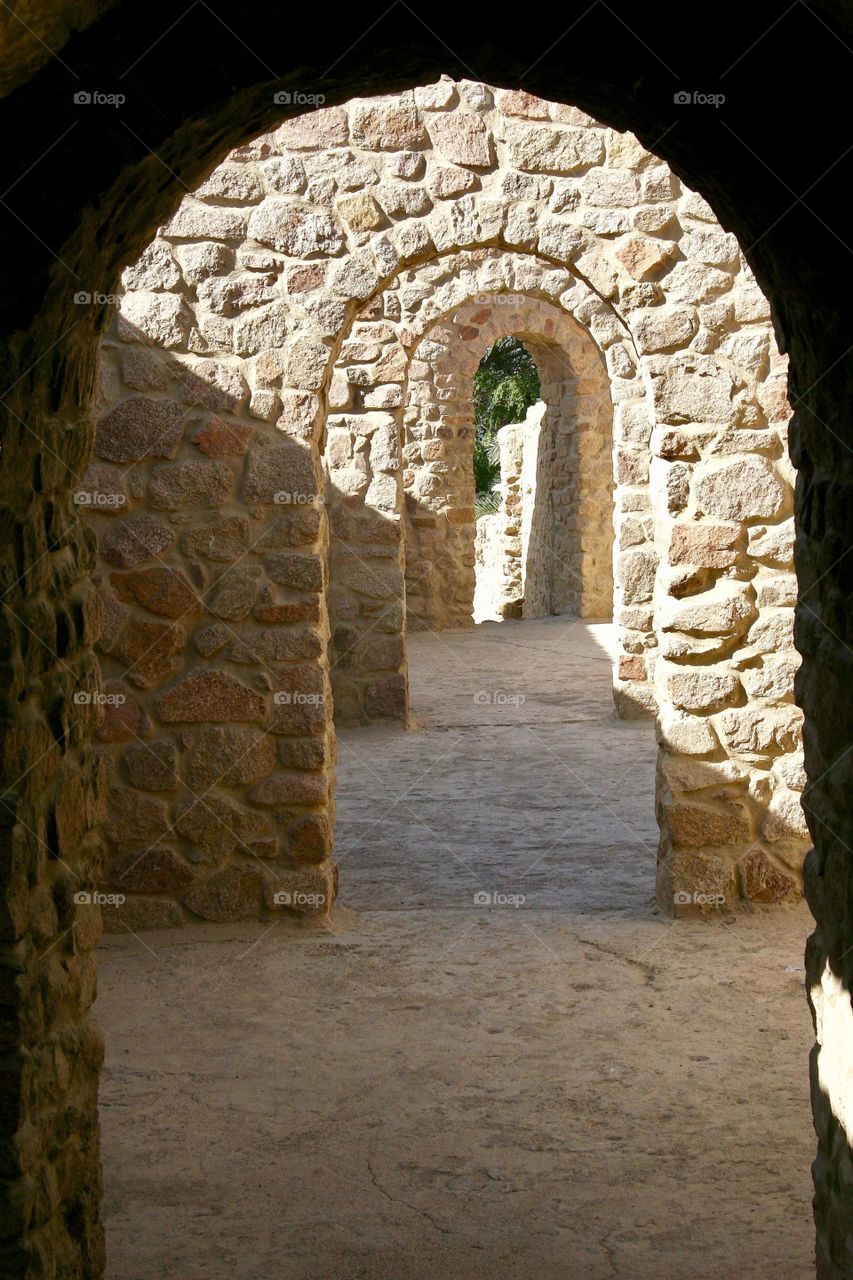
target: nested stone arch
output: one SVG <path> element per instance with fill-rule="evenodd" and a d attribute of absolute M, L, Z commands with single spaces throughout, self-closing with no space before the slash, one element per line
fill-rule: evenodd
<path fill-rule="evenodd" d="M 475 538 L 472 471 L 473 435 L 473 379 L 481 359 L 495 340 L 510 335 L 523 343 L 537 365 L 546 410 L 536 464 L 540 477 L 534 506 L 554 508 L 534 539 L 540 586 L 519 617 L 566 612 L 595 619 L 613 616 L 612 542 L 613 514 L 612 407 L 604 357 L 585 329 L 554 303 L 515 292 L 483 292 L 432 327 L 413 353 L 404 421 L 408 620 L 410 628 L 470 626 L 475 584 L 471 554 Z M 426 533 L 432 537 L 432 549 L 419 554 L 419 540 Z M 431 455 L 438 450 L 439 471 Z"/>
<path fill-rule="evenodd" d="M 584 375 L 571 390 L 581 393 L 572 409 L 582 426 L 584 474 L 575 496 L 587 563 L 584 600 L 570 598 L 562 607 L 583 607 L 586 616 L 610 616 L 613 608 L 611 565 L 614 475 L 616 480 L 617 616 L 621 641 L 615 681 L 619 706 L 630 714 L 654 708 L 649 678 L 654 637 L 651 616 L 652 582 L 620 569 L 634 564 L 641 544 L 648 558 L 655 557 L 647 487 L 649 442 L 653 417 L 648 385 L 637 375 L 638 360 L 628 334 L 606 302 L 572 272 L 531 255 L 486 248 L 446 255 L 400 273 L 361 310 L 343 343 L 331 378 L 324 454 L 331 524 L 330 581 L 333 644 L 330 653 L 336 712 L 341 721 L 407 716 L 405 627 L 471 625 L 474 532 L 470 380 L 486 345 L 509 325 L 539 342 L 556 386 L 565 372 Z M 424 458 L 406 420 L 417 412 L 412 399 L 454 398 L 459 421 L 439 426 Z M 419 514 L 412 501 L 419 479 L 436 493 L 439 513 Z M 428 348 L 438 353 L 434 376 L 446 384 L 439 393 L 425 381 L 435 361 L 418 359 Z M 491 306 L 494 324 L 475 331 L 466 321 Z M 439 560 L 442 565 L 424 600 L 423 577 Z M 616 452 L 612 462 L 614 417 L 617 424 Z M 568 563 L 568 548 L 555 549 Z"/>
<path fill-rule="evenodd" d="M 648 432 L 633 416 L 634 384 L 642 381 L 656 408 L 651 467 L 655 547 L 625 551 L 625 581 L 639 599 L 655 593 L 653 628 L 667 643 L 654 672 L 661 720 L 662 896 L 671 900 L 680 883 L 763 899 L 795 893 L 804 841 L 797 800 L 800 719 L 791 692 L 790 468 L 785 450 L 784 368 L 764 301 L 732 237 L 721 230 L 707 204 L 630 136 L 611 131 L 577 110 L 509 92 L 443 81 L 433 86 L 299 116 L 233 152 L 163 227 L 126 279 L 101 408 L 102 423 L 116 413 L 135 441 L 129 496 L 155 506 L 171 540 L 133 567 L 148 577 L 125 620 L 107 635 L 122 663 L 137 663 L 149 653 L 152 569 L 179 570 L 201 600 L 190 629 L 182 614 L 156 649 L 162 662 L 133 693 L 138 738 L 171 737 L 180 787 L 163 799 L 134 784 L 120 746 L 113 758 L 125 810 L 147 814 L 151 849 L 173 846 L 181 798 L 203 728 L 216 730 L 238 755 L 237 730 L 256 730 L 276 751 L 251 753 L 250 781 L 241 769 L 222 780 L 188 804 L 195 817 L 213 807 L 224 853 L 193 867 L 195 822 L 168 869 L 186 888 L 151 890 L 145 910 L 175 922 L 191 904 L 200 915 L 276 909 L 275 885 L 290 876 L 320 876 L 330 901 L 331 738 L 326 617 L 327 527 L 319 502 L 321 440 L 338 405 L 332 367 L 360 311 L 401 273 L 452 253 L 488 248 L 538 256 L 592 290 L 613 312 L 605 323 L 624 326 L 639 357 L 639 376 L 629 377 L 622 338 L 606 348 L 612 385 L 632 384 L 617 413 L 617 433 Z M 210 548 L 212 513 L 223 501 L 250 536 L 239 543 L 240 604 L 231 604 Z M 114 570 L 103 550 L 128 539 L 132 509 L 111 516 L 95 506 L 104 578 Z M 395 683 L 376 687 L 377 705 L 398 706 L 406 683 L 400 669 Z M 402 571 L 385 549 L 390 577 Z M 387 631 L 391 659 L 399 634 Z"/>
<path fill-rule="evenodd" d="M 407 545 L 414 550 L 421 525 L 442 527 L 429 512 L 447 513 L 444 539 L 456 538 L 469 553 L 474 534 L 471 453 L 473 449 L 473 381 L 480 359 L 495 340 L 510 335 L 522 341 L 537 364 L 548 426 L 539 453 L 538 466 L 551 491 L 553 526 L 539 535 L 549 543 L 542 551 L 544 577 L 540 602 L 522 615 L 529 618 L 541 613 L 572 613 L 591 618 L 612 618 L 612 540 L 613 514 L 612 403 L 605 359 L 587 330 L 557 303 L 515 292 L 482 293 L 432 328 L 413 353 L 406 412 L 406 509 Z M 414 553 L 408 557 L 410 626 L 470 626 L 473 572 L 453 581 L 452 564 L 462 556 L 445 553 L 425 591 L 419 592 L 419 563 Z M 444 423 L 460 443 L 459 460 L 452 475 L 432 475 L 434 464 L 418 444 L 441 430 Z"/>

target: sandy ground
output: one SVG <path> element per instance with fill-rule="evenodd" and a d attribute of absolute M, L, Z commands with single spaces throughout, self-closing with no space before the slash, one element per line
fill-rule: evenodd
<path fill-rule="evenodd" d="M 672 923 L 654 909 L 653 727 L 614 719 L 609 691 L 608 628 L 553 620 L 483 625 L 473 633 L 412 637 L 410 674 L 419 729 L 374 728 L 342 734 L 338 810 L 342 897 L 329 927 L 221 926 L 104 940 L 97 1013 L 108 1039 L 102 1099 L 109 1280 L 786 1280 L 813 1276 L 807 1055 L 812 1034 L 803 991 L 802 949 L 811 921 L 805 907 Z"/>

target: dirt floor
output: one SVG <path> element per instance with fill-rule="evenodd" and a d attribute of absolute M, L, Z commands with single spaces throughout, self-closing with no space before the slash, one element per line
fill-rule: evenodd
<path fill-rule="evenodd" d="M 653 725 L 612 717 L 607 627 L 551 620 L 483 625 L 471 633 L 411 637 L 411 679 L 419 729 L 375 728 L 342 733 L 338 804 L 341 899 L 329 927 L 245 924 L 104 939 L 97 1014 L 108 1039 L 102 1102 L 109 1280 L 793 1280 L 813 1276 L 807 1054 L 813 1038 L 803 989 L 802 951 L 811 920 L 805 907 L 672 923 L 654 905 Z"/>

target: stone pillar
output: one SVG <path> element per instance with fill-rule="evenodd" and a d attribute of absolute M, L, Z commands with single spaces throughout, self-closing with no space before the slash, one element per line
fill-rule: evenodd
<path fill-rule="evenodd" d="M 101 1192 L 97 1092 L 103 1041 L 89 1014 L 96 990 L 94 949 L 101 932 L 101 912 L 95 891 L 102 861 L 95 829 L 105 816 L 106 779 L 92 742 L 100 714 L 98 669 L 92 650 L 99 624 L 98 597 L 90 577 L 94 564 L 93 543 L 68 495 L 69 475 L 79 474 L 92 439 L 87 423 L 69 432 L 72 387 L 89 397 L 91 370 L 52 370 L 61 402 L 55 415 L 45 407 L 46 387 L 6 367 L 2 377 L 11 388 L 3 406 L 2 492 L 4 496 L 2 651 L 5 706 L 2 745 L 0 972 L 3 1047 L 0 1062 L 0 1183 L 0 1274 L 11 1277 L 61 1275 L 72 1280 L 97 1280 L 104 1266 L 104 1241 L 98 1213 Z M 43 344 L 23 352 L 20 367 L 46 374 L 33 352 L 50 350 L 56 339 L 42 336 Z"/>

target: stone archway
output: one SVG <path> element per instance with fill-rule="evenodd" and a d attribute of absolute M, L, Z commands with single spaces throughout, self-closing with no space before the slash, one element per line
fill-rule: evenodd
<path fill-rule="evenodd" d="M 750 250 L 760 265 L 768 289 L 779 302 L 797 357 L 795 386 L 803 393 L 804 403 L 798 437 L 801 448 L 808 444 L 808 452 L 801 455 L 805 469 L 804 492 L 811 492 L 816 476 L 824 477 L 829 487 L 829 509 L 837 514 L 837 526 L 844 528 L 845 480 L 836 474 L 832 446 L 808 415 L 813 411 L 820 415 L 820 422 L 833 418 L 834 397 L 843 383 L 841 376 L 837 374 L 823 383 L 819 393 L 812 394 L 813 385 L 827 373 L 826 365 L 831 365 L 831 356 L 823 365 L 814 355 L 815 350 L 834 351 L 828 339 L 822 348 L 819 340 L 811 348 L 806 335 L 809 331 L 809 307 L 805 300 L 806 288 L 791 291 L 791 302 L 783 302 L 782 281 L 787 260 L 785 252 L 780 252 L 777 267 L 773 268 L 768 246 Z M 814 900 L 826 927 L 816 940 L 810 962 L 810 975 L 820 975 L 828 953 L 840 972 L 844 972 L 844 964 L 837 959 L 843 948 L 844 920 L 840 909 L 831 902 L 824 902 L 822 893 L 823 877 L 828 867 L 837 867 L 844 857 L 838 848 L 829 848 L 828 838 L 821 843 L 821 857 L 814 860 L 812 889 Z M 42 400 L 37 398 L 35 413 L 41 429 L 49 429 L 52 422 L 51 415 L 59 404 L 64 412 L 86 399 L 92 362 L 91 344 L 79 342 L 74 350 L 63 346 L 61 358 L 56 365 L 57 387 L 66 388 L 65 376 L 67 372 L 67 392 L 57 389 L 55 396 Z M 819 512 L 809 513 L 803 527 L 803 547 L 801 551 L 801 565 L 817 565 L 829 572 L 831 556 L 824 520 L 825 508 L 822 504 Z M 728 199 L 728 169 L 726 178 L 722 178 L 723 166 L 709 176 L 707 189 L 735 221 L 744 243 L 753 239 L 742 232 L 751 222 L 755 236 L 765 230 L 756 219 L 752 206 L 745 199 L 740 203 L 741 212 L 737 213 L 738 201 L 733 197 Z M 75 795 L 82 802 L 83 795 L 90 795 L 95 763 L 89 754 L 73 755 L 66 771 L 74 781 Z M 837 825 L 843 826 L 843 807 L 835 783 L 822 782 L 820 791 L 821 805 L 826 801 L 827 812 Z M 74 623 L 84 648 L 88 642 L 85 621 L 87 610 L 94 610 L 92 594 L 81 590 L 75 600 Z M 821 1116 L 821 1141 L 827 1152 L 839 1132 L 839 1125 L 832 1119 L 825 1096 L 817 1099 Z M 822 763 L 830 763 L 831 743 L 834 739 L 828 712 L 821 706 L 816 713 L 816 722 L 820 721 L 823 733 L 819 755 L 813 755 L 813 761 L 820 759 Z M 81 718 L 74 726 L 73 734 L 60 733 L 63 749 L 67 745 L 73 753 L 82 745 L 87 729 L 91 727 L 88 716 L 80 712 Z M 831 1214 L 824 1194 L 821 1212 L 824 1233 L 821 1238 L 821 1249 L 827 1268 L 830 1264 L 826 1231 L 834 1231 L 837 1240 L 843 1240 L 844 1228 L 826 1227 Z M 37 331 L 37 339 L 49 335 L 35 350 L 46 355 L 50 349 L 50 338 L 60 339 L 59 327 L 53 327 L 48 310 Z M 805 625 L 808 633 L 803 640 L 813 660 L 822 632 L 818 622 L 810 622 L 807 616 Z M 836 696 L 843 707 L 843 680 L 833 667 L 829 678 L 833 688 L 826 696 L 833 704 Z M 141 227 L 151 221 L 150 206 L 145 204 L 129 233 L 140 244 Z M 818 707 L 819 700 L 814 691 L 814 661 L 808 671 L 809 683 L 804 685 L 804 697 L 808 696 L 810 710 Z M 686 171 L 698 175 L 700 162 L 689 155 L 689 143 L 687 149 L 676 150 Z M 828 993 L 820 1000 L 828 1006 L 843 1009 L 845 997 L 849 1008 L 849 998 L 842 987 L 840 996 Z M 58 829 L 54 828 L 67 852 L 78 847 L 73 840 L 68 842 L 69 831 L 61 821 Z M 627 109 L 624 93 L 613 110 L 613 118 L 625 121 Z M 591 91 L 582 90 L 581 95 L 586 103 L 601 102 L 601 114 L 608 115 L 608 107 Z M 649 128 L 649 119 L 660 119 L 652 112 L 644 115 L 644 135 L 650 140 L 655 130 Z M 88 228 L 72 248 L 74 253 L 92 232 L 94 222 L 90 221 Z M 76 931 L 82 947 L 83 941 L 85 912 L 80 912 L 81 928 Z M 118 260 L 118 251 L 110 251 L 108 270 L 112 270 Z M 23 546 L 21 564 L 29 564 L 29 547 Z M 96 811 L 88 804 L 85 822 L 92 822 Z M 809 583 L 820 584 L 821 578 L 817 571 L 808 576 Z M 39 295 L 31 291 L 30 306 L 34 311 L 38 304 L 34 299 Z M 86 561 L 85 544 L 80 541 L 81 563 Z M 701 155 L 709 154 L 714 149 L 705 147 L 698 148 Z M 818 594 L 823 597 L 832 585 L 820 587 Z M 25 403 L 18 398 L 13 402 L 22 411 Z M 80 451 L 76 442 L 69 455 L 78 460 L 74 450 Z M 60 920 L 61 928 L 67 923 L 67 910 Z M 665 141 L 661 146 L 669 153 L 671 143 Z M 103 259 L 92 253 L 92 259 L 100 264 Z M 766 210 L 767 206 L 759 199 L 756 204 Z M 85 332 L 91 337 L 93 329 L 88 325 Z M 828 1179 L 821 1174 L 825 1191 Z M 746 192 L 748 183 L 742 182 L 741 189 Z M 27 444 L 26 436 L 21 436 L 22 446 Z M 816 261 L 821 256 L 817 251 L 812 257 Z M 59 724 L 57 711 L 52 722 Z M 60 536 L 55 528 L 50 537 Z M 774 564 L 773 557 L 768 554 L 767 558 Z M 769 553 L 769 546 L 765 543 L 765 551 Z M 28 481 L 27 502 L 30 497 Z M 117 225 L 123 225 L 117 216 Z M 71 782 L 67 789 L 70 795 Z"/>
<path fill-rule="evenodd" d="M 654 645 L 650 599 L 655 558 L 649 521 L 644 532 L 641 518 L 648 506 L 647 457 L 653 411 L 645 384 L 633 375 L 637 357 L 609 415 L 601 408 L 601 394 L 610 402 L 612 387 L 589 329 L 599 332 L 608 346 L 620 331 L 608 306 L 582 281 L 537 256 L 488 249 L 447 255 L 401 273 L 359 312 L 332 373 L 325 454 L 330 479 L 332 652 L 337 713 L 347 720 L 369 720 L 377 716 L 406 717 L 404 627 L 469 625 L 473 592 L 473 491 L 471 485 L 471 414 L 469 381 L 487 334 L 497 337 L 510 314 L 515 328 L 534 327 L 546 341 L 570 347 L 585 375 L 577 408 L 586 416 L 596 394 L 596 421 L 584 420 L 581 485 L 587 504 L 583 534 L 594 543 L 584 584 L 586 616 L 612 611 L 611 570 L 606 563 L 603 590 L 597 569 L 609 559 L 613 513 L 610 492 L 614 464 L 618 467 L 616 522 L 620 531 L 618 621 L 625 660 L 620 660 L 616 687 L 620 706 L 629 713 L 651 709 L 653 697 L 642 655 Z M 417 401 L 442 396 L 441 410 L 427 404 L 426 413 L 452 415 L 428 449 L 444 456 L 424 460 L 409 422 Z M 463 336 L 468 325 L 452 318 L 472 308 L 494 307 L 494 325 Z M 420 484 L 435 491 L 441 518 L 413 509 L 413 495 Z M 643 540 L 652 575 L 640 581 L 626 570 L 636 562 Z M 615 464 L 611 460 L 611 415 L 624 427 Z M 433 587 L 423 599 L 423 564 L 435 574 Z M 448 346 L 437 339 L 448 323 L 455 338 Z M 425 341 L 436 355 L 429 361 L 416 358 Z M 430 374 L 444 383 L 440 391 L 427 381 Z M 409 575 L 404 612 L 402 573 Z M 458 592 L 460 599 L 448 614 L 448 604 Z M 361 636 L 373 638 L 366 651 Z"/>
<path fill-rule="evenodd" d="M 470 554 L 474 538 L 472 518 L 460 523 L 456 511 L 470 511 L 473 426 L 472 384 L 479 359 L 496 339 L 511 335 L 522 342 L 537 364 L 548 415 L 547 448 L 542 450 L 539 465 L 550 478 L 553 528 L 542 551 L 542 574 L 549 579 L 538 612 L 567 612 L 590 618 L 610 617 L 613 611 L 612 543 L 613 515 L 612 404 L 603 354 L 565 306 L 508 290 L 497 294 L 485 290 L 431 329 L 413 351 L 413 365 L 422 376 L 410 376 L 405 418 L 407 558 L 407 595 L 410 627 L 470 625 L 473 595 Z M 457 534 L 461 547 L 431 562 L 433 581 L 428 584 L 419 578 L 416 546 L 421 528 Z M 436 473 L 420 442 L 442 436 L 442 427 L 452 430 L 459 456 L 451 474 Z M 518 257 L 505 264 L 532 278 L 539 268 L 544 296 L 557 292 L 548 288 L 549 264 Z M 462 581 L 453 578 L 467 550 L 469 563 L 461 570 Z M 489 254 L 491 268 L 498 265 L 497 255 Z"/>
<path fill-rule="evenodd" d="M 187 782 L 188 764 L 165 806 L 121 781 L 114 833 L 125 837 L 127 812 L 145 813 L 146 845 L 114 859 L 124 880 L 149 863 L 161 915 L 177 878 L 185 907 L 212 918 L 293 904 L 296 893 L 331 902 L 331 760 L 325 596 L 326 518 L 316 507 L 321 440 L 343 444 L 340 423 L 362 415 L 383 458 L 372 492 L 379 515 L 342 572 L 351 580 L 385 580 L 377 607 L 389 671 L 367 685 L 374 715 L 405 712 L 403 626 L 401 550 L 391 504 L 402 500 L 392 428 L 403 408 L 344 410 L 350 367 L 371 401 L 402 376 L 419 326 L 448 310 L 451 292 L 430 279 L 446 256 L 494 246 L 544 259 L 583 309 L 606 356 L 623 480 L 642 480 L 649 449 L 654 547 L 630 545 L 620 555 L 616 580 L 640 633 L 663 640 L 654 675 L 661 727 L 661 899 L 673 906 L 741 896 L 770 900 L 796 895 L 805 834 L 797 799 L 800 715 L 792 704 L 791 661 L 773 656 L 791 645 L 790 472 L 785 453 L 784 363 L 770 331 L 768 310 L 733 239 L 718 227 L 708 206 L 635 141 L 609 132 L 582 112 L 479 86 L 443 81 L 429 88 L 302 116 L 238 149 L 181 207 L 127 278 L 115 340 L 125 384 L 105 394 L 98 440 L 134 435 L 134 472 L 145 492 L 117 516 L 91 504 L 108 558 L 146 502 L 189 529 L 165 553 L 184 590 L 195 574 L 204 608 L 189 637 L 140 615 L 158 593 L 165 548 L 150 551 L 133 584 L 122 578 L 132 615 L 112 638 L 121 663 L 155 659 L 143 707 L 183 760 L 209 738 L 235 770 L 199 792 Z M 248 528 L 234 567 L 210 569 L 208 510 L 226 501 Z M 136 363 L 154 348 L 165 349 L 179 389 L 140 396 Z M 375 299 L 408 270 L 418 277 L 399 286 L 399 317 L 368 318 Z M 245 737 L 245 725 L 258 725 L 265 747 L 256 752 Z M 648 444 L 649 414 L 636 407 L 648 395 L 658 425 Z M 364 569 L 370 538 L 382 528 L 372 567 Z M 369 336 L 354 337 L 356 323 L 374 327 Z M 201 839 L 210 846 L 193 871 Z"/>

